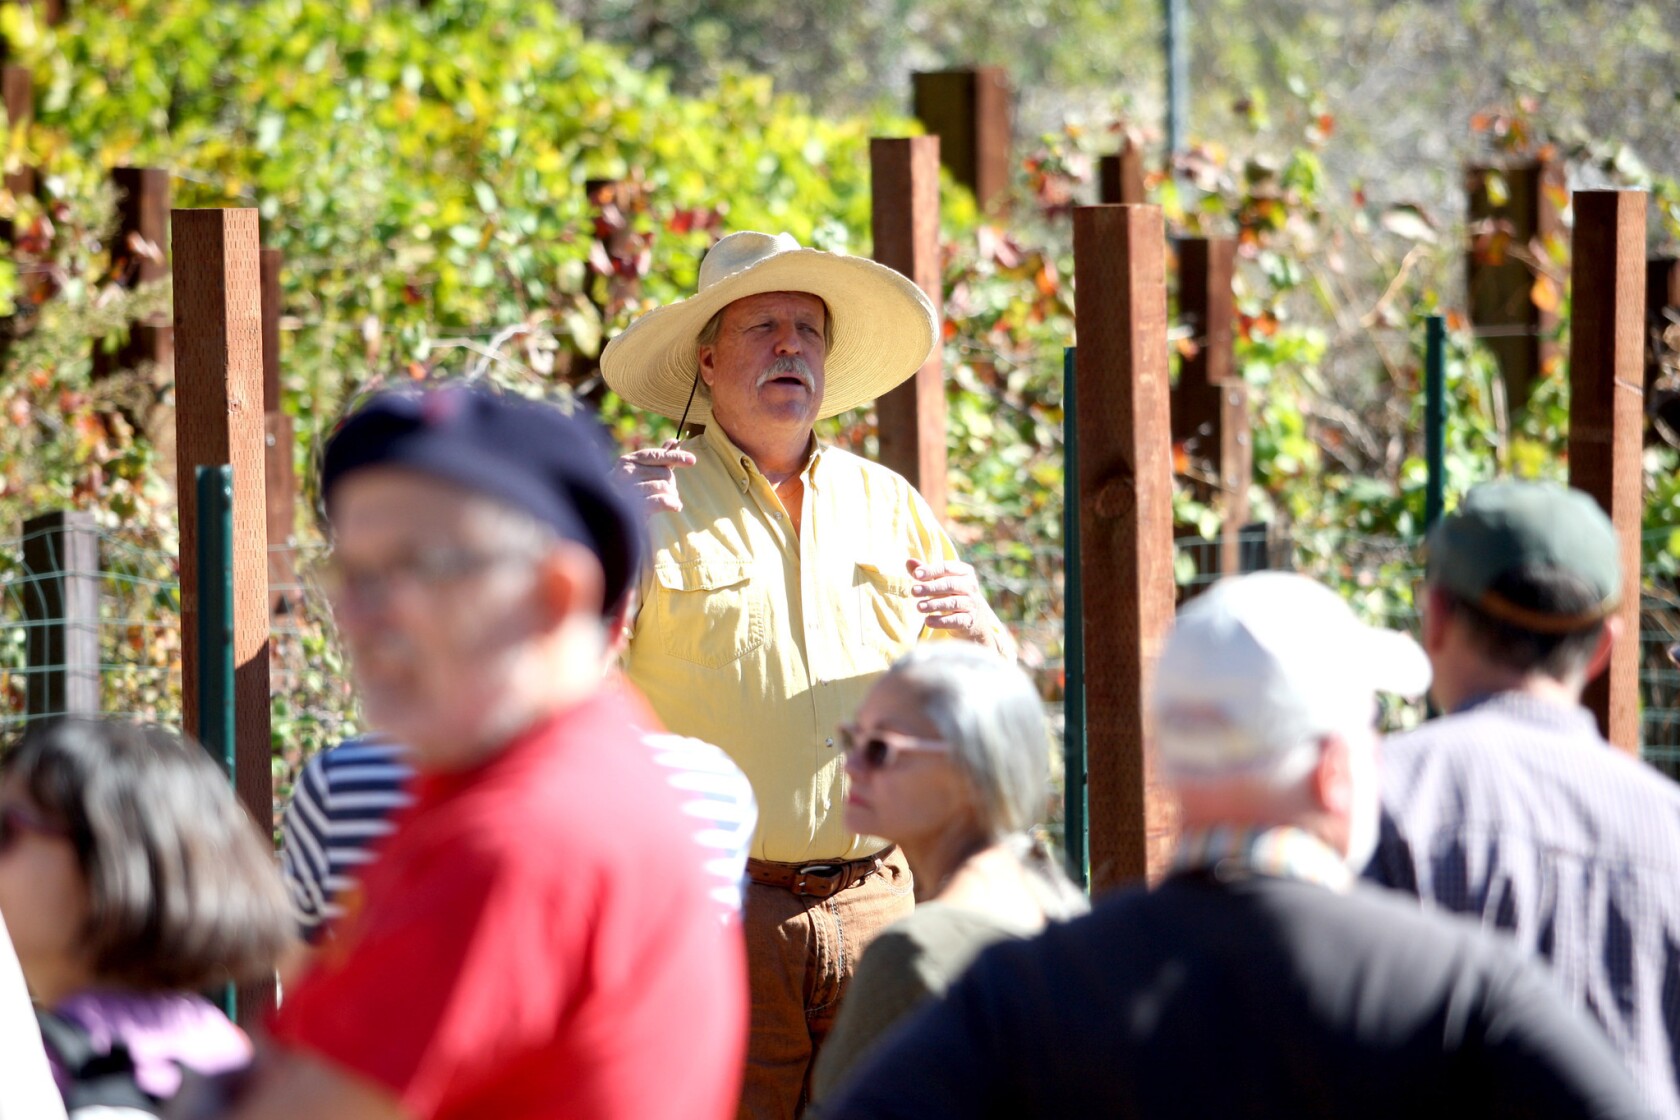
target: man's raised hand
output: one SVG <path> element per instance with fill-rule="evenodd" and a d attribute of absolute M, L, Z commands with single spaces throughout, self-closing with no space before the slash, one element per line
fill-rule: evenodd
<path fill-rule="evenodd" d="M 917 581 L 911 588 L 929 628 L 953 631 L 970 640 L 990 646 L 1006 657 L 1013 659 L 1015 650 L 1006 647 L 1007 638 L 983 595 L 975 570 L 971 565 L 955 560 L 919 560 L 911 558 L 906 565 L 910 575 Z"/>
<path fill-rule="evenodd" d="M 692 466 L 698 461 L 694 454 L 680 449 L 677 440 L 671 439 L 660 448 L 648 448 L 627 453 L 618 459 L 618 471 L 642 497 L 644 517 L 660 512 L 679 512 L 683 507 L 676 485 L 674 468 Z"/>

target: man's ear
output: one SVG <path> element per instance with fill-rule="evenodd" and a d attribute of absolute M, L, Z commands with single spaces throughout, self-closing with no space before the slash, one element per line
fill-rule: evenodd
<path fill-rule="evenodd" d="M 561 541 L 551 548 L 537 561 L 536 574 L 538 608 L 542 613 L 543 629 L 551 629 L 575 614 L 585 614 L 598 619 L 603 611 L 604 577 L 599 560 L 591 550 L 575 542 Z"/>
<path fill-rule="evenodd" d="M 1618 615 L 1612 615 L 1605 620 L 1596 644 L 1585 668 L 1584 681 L 1592 681 L 1608 668 L 1613 648 L 1622 637 L 1625 631 L 1625 619 Z"/>
<path fill-rule="evenodd" d="M 709 345 L 699 345 L 697 349 L 697 358 L 700 378 L 709 389 L 713 386 L 715 375 L 715 346 Z"/>
<path fill-rule="evenodd" d="M 1344 815 L 1351 813 L 1355 785 L 1352 771 L 1351 748 L 1342 736 L 1330 733 L 1319 740 L 1319 759 L 1310 774 L 1308 787 L 1317 808 L 1331 814 Z"/>
<path fill-rule="evenodd" d="M 1421 601 L 1415 604 L 1420 616 L 1420 643 L 1426 652 L 1432 655 L 1438 653 L 1445 641 L 1450 613 L 1446 598 L 1439 588 L 1425 583 L 1420 588 Z"/>

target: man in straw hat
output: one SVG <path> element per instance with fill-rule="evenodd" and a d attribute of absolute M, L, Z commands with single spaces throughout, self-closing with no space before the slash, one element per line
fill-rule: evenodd
<path fill-rule="evenodd" d="M 1172 868 L 1159 886 L 1124 891 L 1098 903 L 1090 915 L 984 953 L 946 997 L 885 1041 L 834 1104 L 822 1104 L 823 1120 L 928 1120 L 1031 1117 L 1567 1117 L 1648 1116 L 1612 1048 L 1504 940 L 1355 881 L 1376 839 L 1379 806 L 1376 692 L 1416 695 L 1429 683 L 1429 662 L 1409 637 L 1363 626 L 1336 593 L 1298 574 L 1264 573 L 1224 581 L 1186 607 L 1162 652 L 1150 701 L 1160 762 L 1182 805 L 1182 832 Z"/>
<path fill-rule="evenodd" d="M 790 236 L 743 232 L 721 239 L 702 262 L 697 295 L 644 315 L 608 345 L 601 359 L 606 383 L 629 402 L 671 418 L 705 423 L 703 435 L 623 456 L 620 468 L 643 492 L 652 552 L 625 659 L 626 670 L 670 729 L 725 746 L 750 776 L 761 808 L 745 909 L 753 1022 L 741 1116 L 778 1120 L 798 1114 L 806 1095 L 810 1063 L 833 1021 L 853 963 L 877 930 L 907 913 L 913 904 L 907 866 L 882 840 L 849 832 L 843 824 L 844 775 L 832 738 L 879 674 L 919 639 L 961 637 L 1013 654 L 1013 646 L 933 512 L 903 478 L 880 466 L 815 440 L 814 423 L 868 402 L 910 377 L 935 345 L 937 316 L 928 298 L 908 279 L 871 261 L 802 248 Z"/>
<path fill-rule="evenodd" d="M 1434 666 L 1433 696 L 1446 715 L 1389 742 L 1382 790 L 1389 819 L 1370 874 L 1381 882 L 1421 896 L 1428 905 L 1473 915 L 1514 935 L 1525 950 L 1543 958 L 1572 1001 L 1592 1014 L 1631 1064 L 1651 1105 L 1660 1115 L 1680 1120 L 1680 785 L 1607 743 L 1580 701 L 1586 682 L 1605 670 L 1613 643 L 1624 637 L 1617 609 L 1624 591 L 1620 550 L 1612 523 L 1589 495 L 1553 484 L 1501 480 L 1478 487 L 1430 534 L 1420 606 L 1423 642 Z"/>

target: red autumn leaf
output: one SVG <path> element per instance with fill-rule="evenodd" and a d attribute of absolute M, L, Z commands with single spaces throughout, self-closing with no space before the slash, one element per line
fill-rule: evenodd
<path fill-rule="evenodd" d="M 685 234 L 691 231 L 695 223 L 695 211 L 691 209 L 677 210 L 668 221 L 667 226 L 668 231 L 679 234 Z"/>
<path fill-rule="evenodd" d="M 1191 463 L 1186 441 L 1174 441 L 1172 447 L 1173 467 L 1174 473 L 1185 474 L 1190 470 Z"/>
<path fill-rule="evenodd" d="M 1535 307 L 1544 312 L 1551 313 L 1557 311 L 1561 301 L 1561 292 L 1555 281 L 1545 274 L 1539 274 L 1530 290 L 1530 298 Z"/>
<path fill-rule="evenodd" d="M 1175 340 L 1175 348 L 1182 359 L 1187 361 L 1192 360 L 1199 354 L 1200 346 L 1194 339 L 1188 336 L 1184 336 Z"/>

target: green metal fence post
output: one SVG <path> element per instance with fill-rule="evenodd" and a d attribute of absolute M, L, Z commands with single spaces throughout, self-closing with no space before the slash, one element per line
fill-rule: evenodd
<path fill-rule="evenodd" d="M 1064 598 L 1064 843 L 1069 873 L 1082 888 L 1088 886 L 1087 754 L 1084 671 L 1083 615 L 1080 551 L 1077 436 L 1075 401 L 1075 347 L 1064 348 L 1064 504 L 1063 527 L 1065 593 Z"/>
<path fill-rule="evenodd" d="M 197 533 L 198 659 L 198 735 L 206 751 L 223 766 L 231 785 L 235 779 L 234 641 L 233 480 L 231 465 L 199 466 L 195 469 Z M 221 995 L 224 1010 L 231 1020 L 237 1013 L 237 989 L 230 983 Z"/>
<path fill-rule="evenodd" d="M 1445 384 L 1445 321 L 1442 315 L 1428 315 L 1426 322 L 1426 353 L 1425 357 L 1426 409 L 1425 421 L 1427 476 L 1425 531 L 1431 530 L 1444 512 L 1445 473 L 1444 446 L 1446 419 Z"/>

